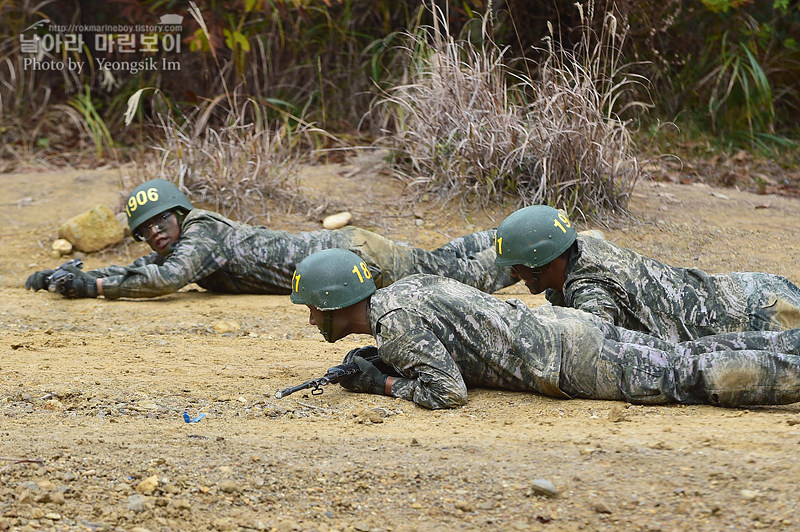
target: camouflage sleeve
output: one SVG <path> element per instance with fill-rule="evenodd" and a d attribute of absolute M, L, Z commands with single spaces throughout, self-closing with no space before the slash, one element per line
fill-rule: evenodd
<path fill-rule="evenodd" d="M 220 243 L 211 235 L 205 234 L 201 231 L 193 231 L 180 238 L 172 252 L 161 264 L 151 263 L 128 269 L 121 275 L 108 277 L 102 283 L 104 298 L 116 299 L 120 297 L 137 298 L 155 297 L 175 292 L 187 284 L 205 278 L 224 266 L 227 262 Z"/>
<path fill-rule="evenodd" d="M 129 266 L 119 266 L 113 265 L 103 268 L 94 269 L 86 272 L 86 274 L 96 279 L 124 275 L 131 269 L 135 268 L 139 268 L 149 264 L 156 264 L 160 263 L 160 256 L 154 252 L 137 259 Z"/>
<path fill-rule="evenodd" d="M 626 299 L 626 293 L 613 283 L 607 283 L 600 280 L 582 278 L 571 283 L 565 288 L 564 300 L 568 306 L 591 313 L 609 323 L 617 324 L 622 312 L 616 301 Z"/>
<path fill-rule="evenodd" d="M 393 366 L 402 377 L 397 377 L 391 388 L 391 395 L 411 401 L 421 406 L 432 409 L 452 408 L 465 404 L 467 400 L 467 388 L 459 369 L 443 344 L 430 329 L 422 326 L 408 329 L 386 341 L 379 341 L 379 348 L 382 360 Z M 380 337 L 386 337 L 384 331 Z"/>

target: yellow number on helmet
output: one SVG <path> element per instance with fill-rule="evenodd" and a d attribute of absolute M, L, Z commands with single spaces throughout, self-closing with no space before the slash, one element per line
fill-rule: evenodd
<path fill-rule="evenodd" d="M 293 279 L 292 279 L 294 287 L 294 292 L 299 292 L 299 284 L 301 275 L 299 275 L 295 272 L 293 275 Z"/>

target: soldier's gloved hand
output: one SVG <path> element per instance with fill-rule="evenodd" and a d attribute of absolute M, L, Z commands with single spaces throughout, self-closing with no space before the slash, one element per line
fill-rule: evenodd
<path fill-rule="evenodd" d="M 366 359 L 367 358 L 378 355 L 378 348 L 374 346 L 369 345 L 364 347 L 356 348 L 348 352 L 345 356 L 343 360 L 343 364 L 349 363 L 354 361 L 354 356 L 359 356 Z"/>
<path fill-rule="evenodd" d="M 68 265 L 59 268 L 72 275 L 72 279 L 59 280 L 56 284 L 56 290 L 65 297 L 70 298 L 96 298 L 98 294 L 96 284 L 96 279 L 90 276 L 79 269 L 72 265 Z"/>
<path fill-rule="evenodd" d="M 25 285 L 26 289 L 37 291 L 43 289 L 47 289 L 49 284 L 48 281 L 49 276 L 53 274 L 54 270 L 47 270 L 39 271 L 34 273 L 27 278 Z"/>
<path fill-rule="evenodd" d="M 340 381 L 341 386 L 350 391 L 356 392 L 377 394 L 384 395 L 385 385 L 388 375 L 383 373 L 374 365 L 360 356 L 356 355 L 352 358 L 362 371 L 357 374 Z"/>

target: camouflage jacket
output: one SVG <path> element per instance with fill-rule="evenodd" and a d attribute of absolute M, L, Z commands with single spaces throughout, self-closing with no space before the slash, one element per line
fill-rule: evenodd
<path fill-rule="evenodd" d="M 467 399 L 467 387 L 474 386 L 536 392 L 556 397 L 568 397 L 558 387 L 562 354 L 573 353 L 596 359 L 604 340 L 603 323 L 594 316 L 572 309 L 545 306 L 531 309 L 516 299 L 505 301 L 449 279 L 428 275 L 412 275 L 374 293 L 368 304 L 368 319 L 382 360 L 392 366 L 400 376 L 392 385 L 391 394 L 429 408 L 446 408 L 464 404 Z"/>
<path fill-rule="evenodd" d="M 491 292 L 514 283 L 508 268 L 499 268 L 494 263 L 494 230 L 473 233 L 456 239 L 433 251 L 398 244 L 375 233 L 354 227 L 332 230 L 292 233 L 235 222 L 215 213 L 194 208 L 183 220 L 180 237 L 167 257 L 154 253 L 138 259 L 128 267 L 112 266 L 87 272 L 96 278 L 102 277 L 103 294 L 108 299 L 153 297 L 171 293 L 193 282 L 212 292 L 262 294 L 290 294 L 292 275 L 297 264 L 309 254 L 331 247 L 349 249 L 363 258 L 373 273 L 376 285 L 380 288 L 413 273 L 429 273 L 453 278 L 482 290 Z"/>
<path fill-rule="evenodd" d="M 136 298 L 153 297 L 174 292 L 190 283 L 196 283 L 207 290 L 224 293 L 289 294 L 292 274 L 297 263 L 308 254 L 325 248 L 338 247 L 340 238 L 336 231 L 322 230 L 311 232 L 292 233 L 236 222 L 218 214 L 200 209 L 194 209 L 186 216 L 181 227 L 181 235 L 168 256 L 162 257 L 154 252 L 140 258 L 128 267 L 113 266 L 89 271 L 90 275 L 103 278 L 103 290 L 105 298 L 114 299 L 121 297 Z"/>
<path fill-rule="evenodd" d="M 796 303 L 800 294 L 796 287 L 782 277 L 758 273 L 709 274 L 697 269 L 673 267 L 605 241 L 578 235 L 577 250 L 569 259 L 563 292 L 548 290 L 546 296 L 553 305 L 562 305 L 584 310 L 620 327 L 646 332 L 665 340 L 681 342 L 719 333 L 782 328 L 768 323 L 769 314 L 758 324 L 753 316 L 785 296 Z"/>

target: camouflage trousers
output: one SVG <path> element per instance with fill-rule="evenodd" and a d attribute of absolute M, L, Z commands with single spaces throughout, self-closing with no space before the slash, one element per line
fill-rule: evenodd
<path fill-rule="evenodd" d="M 800 401 L 800 329 L 727 333 L 704 337 L 697 340 L 673 344 L 642 333 L 607 325 L 606 338 L 598 354 L 570 353 L 564 355 L 559 387 L 572 397 L 619 400 L 642 404 L 682 403 L 689 404 L 704 403 L 729 407 L 764 404 L 787 404 Z"/>
<path fill-rule="evenodd" d="M 750 330 L 764 331 L 771 330 L 777 331 L 800 327 L 800 287 L 792 283 L 786 278 L 776 275 L 760 273 L 736 273 L 731 275 L 739 280 L 745 291 L 747 306 L 745 319 L 748 323 Z"/>
<path fill-rule="evenodd" d="M 510 268 L 495 267 L 494 230 L 469 234 L 454 240 L 435 250 L 430 251 L 397 243 L 373 232 L 354 227 L 345 227 L 337 232 L 336 238 L 343 238 L 335 245 L 354 252 L 364 259 L 373 274 L 375 282 L 378 288 L 386 287 L 398 280 L 413 274 L 421 273 L 437 275 L 450 278 L 489 293 L 513 284 L 518 280 L 511 277 Z"/>

